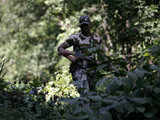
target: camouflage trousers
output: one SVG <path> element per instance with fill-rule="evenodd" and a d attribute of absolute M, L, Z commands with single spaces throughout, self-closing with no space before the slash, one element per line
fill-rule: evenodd
<path fill-rule="evenodd" d="M 70 71 L 72 75 L 73 83 L 77 88 L 77 89 L 80 94 L 84 94 L 88 93 L 89 89 L 90 90 L 92 82 L 93 82 L 93 78 L 94 74 L 91 75 L 88 71 L 87 68 L 83 68 L 80 66 L 76 64 L 70 66 Z"/>

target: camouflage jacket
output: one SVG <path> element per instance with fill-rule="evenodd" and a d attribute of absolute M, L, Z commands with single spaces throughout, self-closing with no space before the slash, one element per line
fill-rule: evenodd
<path fill-rule="evenodd" d="M 96 36 L 98 35 L 85 36 L 81 33 L 77 33 L 79 34 L 74 34 L 69 37 L 65 42 L 65 48 L 67 48 L 73 46 L 73 50 L 75 54 L 75 56 L 81 57 L 85 59 L 79 60 L 77 64 L 78 64 L 82 67 L 86 68 L 90 62 L 94 62 L 93 63 L 99 60 L 100 52 L 102 52 L 102 46 L 100 37 Z M 61 50 L 60 48 L 59 50 Z M 61 45 L 60 46 L 61 48 Z"/>

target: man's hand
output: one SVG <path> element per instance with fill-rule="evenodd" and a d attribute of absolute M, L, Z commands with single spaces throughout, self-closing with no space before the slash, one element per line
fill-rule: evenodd
<path fill-rule="evenodd" d="M 63 55 L 65 57 L 70 55 L 74 55 L 74 52 L 68 50 L 62 49 L 58 52 L 59 55 Z"/>
<path fill-rule="evenodd" d="M 66 58 L 70 60 L 70 61 L 74 63 L 78 60 L 79 60 L 79 58 L 75 56 L 71 55 L 67 55 L 69 56 L 65 56 Z"/>
<path fill-rule="evenodd" d="M 61 47 L 58 49 L 58 55 L 61 55 L 67 58 L 68 59 L 72 62 L 76 62 L 79 58 L 80 57 L 76 57 L 74 53 L 74 52 L 67 50 Z"/>

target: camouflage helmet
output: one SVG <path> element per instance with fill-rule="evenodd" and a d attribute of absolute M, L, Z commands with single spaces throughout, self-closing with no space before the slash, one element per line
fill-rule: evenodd
<path fill-rule="evenodd" d="M 79 24 L 81 25 L 86 24 L 90 24 L 91 23 L 90 20 L 89 16 L 81 16 L 79 19 Z"/>

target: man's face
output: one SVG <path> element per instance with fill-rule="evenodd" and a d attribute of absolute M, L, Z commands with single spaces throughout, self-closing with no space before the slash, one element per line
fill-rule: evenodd
<path fill-rule="evenodd" d="M 80 26 L 81 30 L 84 32 L 89 33 L 90 31 L 90 25 L 85 23 L 81 25 Z"/>

